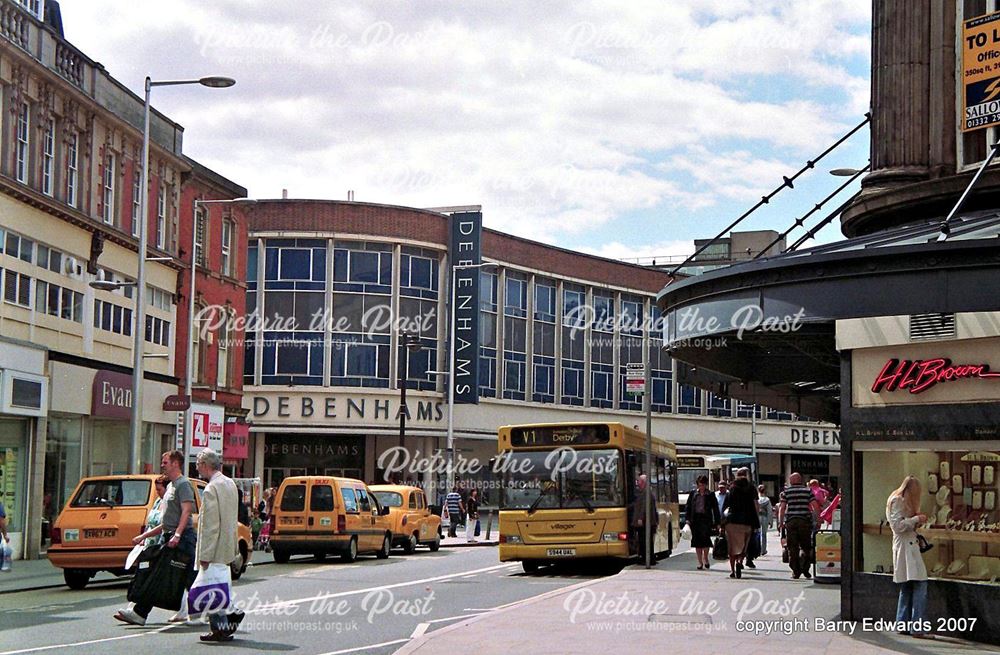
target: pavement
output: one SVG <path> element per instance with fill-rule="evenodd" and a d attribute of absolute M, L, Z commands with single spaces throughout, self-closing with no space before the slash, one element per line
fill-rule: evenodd
<path fill-rule="evenodd" d="M 931 655 L 1000 651 L 991 647 L 950 638 L 920 640 L 887 632 L 863 632 L 860 624 L 852 637 L 847 626 L 828 623 L 839 619 L 840 585 L 791 579 L 788 567 L 772 554 L 757 561 L 757 570 L 745 570 L 742 580 L 729 579 L 728 562 L 714 562 L 710 571 L 697 571 L 693 553 L 687 552 L 662 561 L 648 571 L 642 566 L 630 566 L 617 575 L 580 582 L 461 621 L 409 641 L 395 655 L 426 655 L 445 652 L 482 652 L 484 635 L 489 635 L 490 652 L 527 654 L 594 653 L 620 652 L 625 645 L 629 652 L 661 652 L 666 645 L 674 652 L 738 652 L 744 655 L 862 655 L 894 654 Z"/>

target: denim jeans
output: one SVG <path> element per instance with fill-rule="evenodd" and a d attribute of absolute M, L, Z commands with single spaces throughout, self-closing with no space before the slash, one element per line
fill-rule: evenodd
<path fill-rule="evenodd" d="M 918 622 L 925 618 L 928 590 L 927 581 L 909 581 L 898 584 L 900 588 L 896 619 L 897 623 L 902 622 Z M 913 623 L 914 628 L 910 629 L 911 632 L 918 633 L 923 632 L 917 623 Z"/>

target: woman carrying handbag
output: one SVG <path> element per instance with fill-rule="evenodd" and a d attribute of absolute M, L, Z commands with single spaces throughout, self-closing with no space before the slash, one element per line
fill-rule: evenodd
<path fill-rule="evenodd" d="M 927 571 L 922 557 L 921 538 L 916 532 L 917 528 L 927 522 L 927 516 L 920 512 L 921 485 L 915 477 L 907 476 L 899 487 L 889 495 L 886 505 L 886 518 L 893 531 L 893 580 L 899 587 L 896 621 L 901 628 L 901 634 L 911 634 L 916 638 L 933 639 L 933 635 L 925 634 L 929 624 L 925 618 L 927 599 Z"/>

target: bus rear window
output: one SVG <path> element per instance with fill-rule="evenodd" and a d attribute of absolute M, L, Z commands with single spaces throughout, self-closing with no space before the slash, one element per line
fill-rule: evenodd
<path fill-rule="evenodd" d="M 71 507 L 91 507 L 142 506 L 146 505 L 149 499 L 151 484 L 149 480 L 132 480 L 119 479 L 115 480 L 96 480 L 85 482 L 71 503 Z"/>

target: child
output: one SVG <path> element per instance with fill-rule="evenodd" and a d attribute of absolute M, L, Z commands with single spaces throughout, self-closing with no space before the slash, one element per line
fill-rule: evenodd
<path fill-rule="evenodd" d="M 261 520 L 259 511 L 255 510 L 254 515 L 251 521 L 250 526 L 252 534 L 253 548 L 257 550 L 260 533 L 264 522 Z"/>

